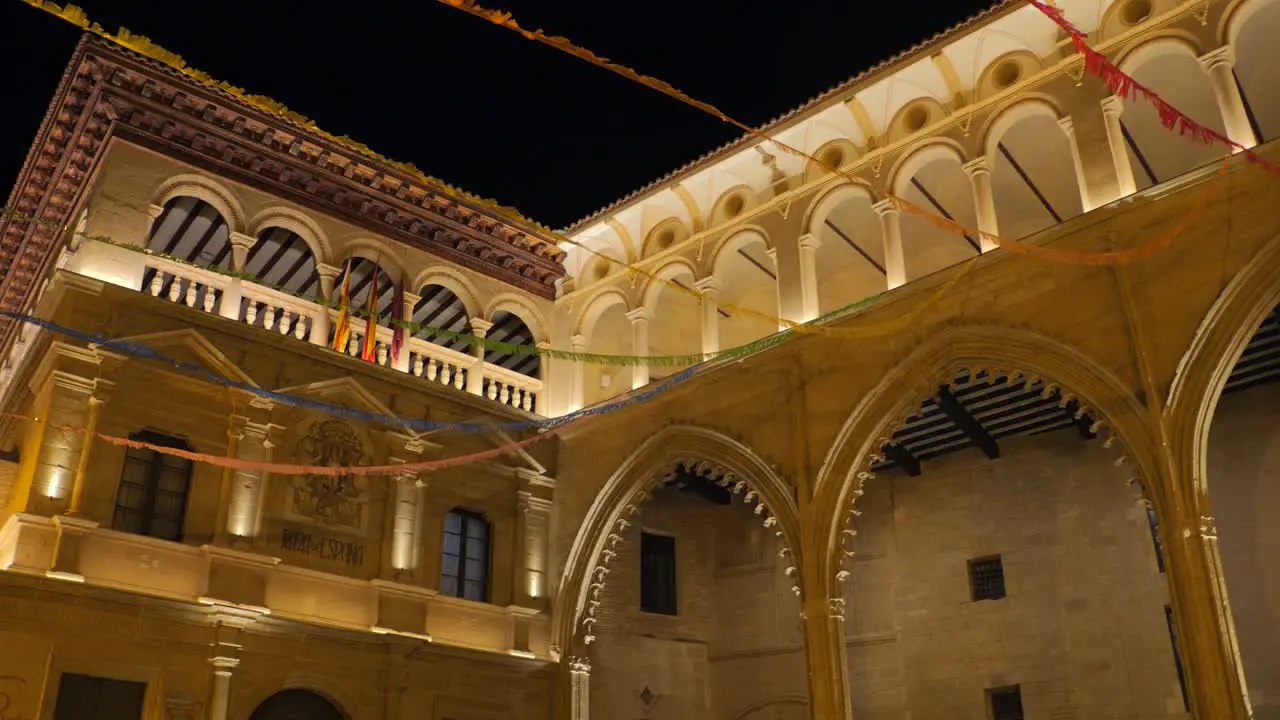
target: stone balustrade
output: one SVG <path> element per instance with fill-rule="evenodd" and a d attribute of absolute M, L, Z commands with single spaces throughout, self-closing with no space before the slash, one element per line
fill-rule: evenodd
<path fill-rule="evenodd" d="M 336 325 L 338 311 L 262 285 L 154 255 L 143 254 L 95 241 L 84 241 L 66 269 L 113 284 L 129 287 L 192 309 L 216 315 L 325 347 L 331 342 L 327 329 Z M 380 325 L 376 329 L 375 363 L 431 382 L 470 392 L 522 412 L 545 414 L 539 401 L 544 382 L 417 337 L 407 337 L 397 363 L 391 356 L 393 329 Z M 359 358 L 367 325 L 363 319 L 353 318 L 350 337 L 344 352 Z M 474 373 L 480 373 L 480 382 L 474 382 Z"/>
<path fill-rule="evenodd" d="M 547 616 L 519 607 L 504 607 L 437 595 L 436 590 L 385 580 L 362 580 L 290 565 L 278 558 L 211 545 L 194 546 L 105 529 L 87 521 L 14 513 L 0 530 L 0 571 L 48 577 L 187 602 L 233 606 L 285 619 L 351 630 L 413 637 L 444 645 L 524 657 L 548 658 L 549 626 Z"/>

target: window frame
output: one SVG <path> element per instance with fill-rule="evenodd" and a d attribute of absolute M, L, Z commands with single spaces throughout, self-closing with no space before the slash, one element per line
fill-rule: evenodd
<path fill-rule="evenodd" d="M 672 534 L 642 530 L 640 540 L 640 611 L 647 614 L 675 617 L 679 616 L 679 576 L 676 537 Z M 659 582 L 669 588 L 669 593 L 660 598 L 655 597 L 657 590 L 647 591 L 655 580 L 646 580 L 651 576 L 646 571 L 646 559 L 652 554 L 646 551 L 646 546 L 656 540 L 661 540 L 661 544 L 670 548 L 669 556 L 666 560 L 669 567 L 669 577 L 661 578 Z M 655 568 L 650 572 L 658 572 L 660 568 Z"/>
<path fill-rule="evenodd" d="M 1004 571 L 1002 554 L 993 554 L 970 559 L 967 564 L 967 571 L 970 590 L 970 602 L 998 601 L 1008 597 L 1007 577 Z M 979 597 L 979 585 L 976 580 L 980 564 L 995 562 L 999 569 L 1000 583 L 1000 595 L 985 596 Z"/>
<path fill-rule="evenodd" d="M 442 540 L 439 591 L 442 595 L 475 602 L 490 602 L 493 546 L 493 525 L 484 513 L 461 507 L 456 507 L 446 512 L 441 534 Z M 480 599 L 466 597 L 466 583 L 474 580 L 466 574 L 467 552 L 469 543 L 478 540 L 469 536 L 468 529 L 472 523 L 479 523 L 484 529 L 483 576 L 480 582 Z M 458 551 L 456 555 L 448 551 L 446 542 L 447 536 L 452 534 L 449 529 L 449 516 L 459 516 L 460 523 Z M 445 560 L 449 557 L 457 557 L 457 572 L 454 576 L 446 572 Z M 453 594 L 445 591 L 445 578 L 453 578 L 455 585 Z"/>
<path fill-rule="evenodd" d="M 184 459 L 186 469 L 181 496 L 181 512 L 177 515 L 174 537 L 160 537 L 152 533 L 156 510 L 156 500 L 160 493 L 160 481 L 164 469 L 163 454 L 156 451 L 136 448 L 127 448 L 120 471 L 113 508 L 112 529 L 136 535 L 174 542 L 182 542 L 195 467 L 194 462 Z M 146 479 L 142 486 L 144 496 L 138 508 L 125 507 L 126 510 L 138 512 L 141 516 L 141 529 L 137 531 L 128 530 L 117 527 L 119 514 L 122 507 L 120 503 L 120 492 L 125 483 L 125 471 L 131 460 L 142 460 L 129 452 L 146 452 L 152 454 L 147 463 L 149 467 Z M 146 442 L 154 445 L 191 451 L 192 447 L 185 439 L 164 434 L 154 430 L 147 429 L 131 434 L 128 439 Z"/>
<path fill-rule="evenodd" d="M 1020 684 L 1009 685 L 986 689 L 986 697 L 989 717 L 993 720 L 1025 720 L 1025 706 L 1022 700 Z M 1017 715 L 1013 716 L 1004 714 L 996 715 L 996 696 L 1017 696 Z"/>

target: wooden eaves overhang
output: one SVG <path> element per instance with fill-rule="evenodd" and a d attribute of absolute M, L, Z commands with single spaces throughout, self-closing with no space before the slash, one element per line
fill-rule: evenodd
<path fill-rule="evenodd" d="M 564 276 L 563 254 L 550 232 L 520 222 L 322 136 L 289 119 L 260 110 L 226 92 L 200 84 L 162 64 L 89 34 L 80 41 L 6 204 L 11 210 L 44 222 L 29 222 L 7 215 L 0 218 L 0 309 L 18 311 L 26 306 L 66 238 L 56 229 L 72 221 L 109 139 L 120 138 L 436 255 L 444 260 L 477 271 L 539 297 L 554 299 L 556 280 Z M 0 351 L 9 347 L 15 327 L 12 319 L 0 317 Z"/>

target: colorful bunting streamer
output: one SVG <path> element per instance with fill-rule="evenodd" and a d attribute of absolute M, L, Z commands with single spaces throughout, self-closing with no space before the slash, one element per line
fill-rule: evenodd
<path fill-rule="evenodd" d="M 513 431 L 532 429 L 547 430 L 565 425 L 582 418 L 610 413 L 630 405 L 647 400 L 689 379 L 701 366 L 691 367 L 674 374 L 639 392 L 605 404 L 584 409 L 554 418 L 541 418 L 503 423 L 441 422 L 367 412 L 264 389 L 252 384 L 223 377 L 195 364 L 171 358 L 144 344 L 85 332 L 32 316 L 8 311 L 0 311 L 1 315 L 42 328 L 54 333 L 77 339 L 90 345 L 158 362 L 218 385 L 239 390 L 287 406 L 314 410 L 353 420 L 392 427 L 406 428 L 422 432 L 443 431 L 474 433 L 496 430 Z M 780 343 L 786 335 L 772 336 Z"/>

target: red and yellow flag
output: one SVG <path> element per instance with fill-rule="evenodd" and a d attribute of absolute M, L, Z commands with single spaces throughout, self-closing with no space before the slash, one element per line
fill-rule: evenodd
<path fill-rule="evenodd" d="M 366 306 L 366 329 L 362 342 L 361 359 L 371 362 L 377 362 L 376 347 L 377 347 L 378 309 L 379 290 L 378 283 L 378 266 L 375 262 L 373 268 Z"/>
<path fill-rule="evenodd" d="M 332 347 L 335 351 L 346 353 L 351 334 L 350 321 L 350 293 L 351 261 L 347 260 L 340 298 L 339 316 L 335 328 Z"/>

